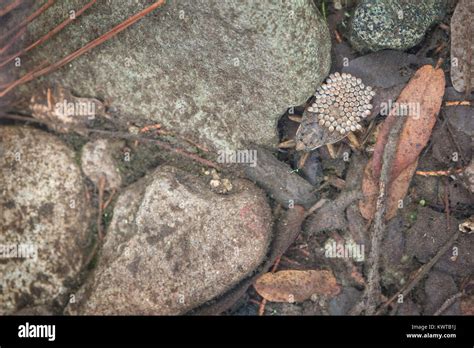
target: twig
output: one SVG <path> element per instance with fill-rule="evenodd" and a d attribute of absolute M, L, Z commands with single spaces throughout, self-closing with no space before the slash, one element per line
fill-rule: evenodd
<path fill-rule="evenodd" d="M 460 169 L 454 169 L 435 171 L 416 171 L 415 173 L 416 175 L 425 176 L 449 176 L 453 174 L 461 173 L 464 169 L 462 168 L 458 168 Z"/>
<path fill-rule="evenodd" d="M 113 189 L 111 193 L 109 194 L 109 198 L 104 202 L 103 206 L 103 210 L 105 210 L 111 202 L 116 192 L 116 189 Z"/>
<path fill-rule="evenodd" d="M 47 3 L 46 3 L 20 23 L 9 30 L 4 34 L 0 37 L 0 42 L 2 42 L 5 38 L 9 37 L 12 33 L 17 31 L 26 26 L 50 7 L 54 4 L 55 0 L 48 0 Z"/>
<path fill-rule="evenodd" d="M 398 293 L 387 302 L 383 305 L 381 309 L 386 307 L 386 305 L 402 294 L 404 299 L 409 292 L 410 292 L 423 277 L 434 265 L 444 253 L 448 250 L 451 245 L 458 238 L 459 232 L 458 230 L 451 238 L 438 252 L 430 261 L 430 262 L 422 266 L 416 273 L 412 281 L 407 284 L 402 291 Z M 445 191 L 444 200 L 446 216 L 446 227 L 448 234 L 451 229 L 450 222 L 450 214 L 449 193 L 449 189 L 447 183 L 445 183 Z M 394 314 L 398 306 L 397 303 L 392 310 Z"/>
<path fill-rule="evenodd" d="M 22 3 L 22 0 L 14 0 L 1 9 L 0 10 L 0 17 L 5 16 L 3 15 L 7 14 L 13 10 L 17 7 Z"/>
<path fill-rule="evenodd" d="M 187 137 L 176 134 L 175 132 L 162 130 L 163 129 L 157 129 L 157 133 L 160 134 L 172 136 L 180 139 L 190 144 L 200 150 L 204 152 L 209 152 L 209 149 L 203 145 L 200 144 Z"/>
<path fill-rule="evenodd" d="M 217 164 L 209 160 L 203 158 L 197 155 L 178 148 L 176 148 L 162 141 L 150 138 L 142 137 L 132 134 L 125 132 L 120 132 L 103 130 L 78 127 L 70 129 L 72 130 L 94 133 L 99 134 L 113 138 L 136 140 L 142 142 L 152 143 L 164 149 L 175 153 L 181 156 L 186 157 L 194 161 L 206 166 L 221 170 L 221 167 Z M 16 120 L 36 123 L 48 125 L 51 125 L 51 123 L 35 119 L 34 118 L 17 115 L 12 115 L 0 113 L 0 118 Z"/>
<path fill-rule="evenodd" d="M 451 229 L 450 222 L 450 214 L 449 187 L 448 178 L 445 178 L 444 187 L 444 191 L 445 195 L 444 198 L 446 217 L 446 229 L 448 233 Z"/>
<path fill-rule="evenodd" d="M 467 106 L 471 105 L 471 102 L 469 101 L 446 101 L 445 104 L 445 106 Z"/>
<path fill-rule="evenodd" d="M 105 187 L 106 179 L 104 175 L 102 175 L 99 180 L 98 187 L 98 210 L 97 225 L 98 237 L 100 242 L 102 242 L 103 241 L 102 224 L 103 202 L 103 198 Z"/>
<path fill-rule="evenodd" d="M 415 273 L 411 281 L 407 283 L 404 287 L 393 296 L 380 307 L 376 314 L 381 314 L 385 308 L 391 304 L 394 301 L 401 295 L 405 298 L 413 289 L 418 283 L 431 269 L 437 262 L 448 250 L 451 246 L 457 239 L 460 233 L 457 230 L 430 261 L 419 268 Z"/>
<path fill-rule="evenodd" d="M 310 215 L 314 213 L 314 212 L 322 207 L 327 201 L 328 200 L 323 198 L 319 200 L 309 209 L 308 210 L 305 214 L 304 218 L 306 218 Z"/>
<path fill-rule="evenodd" d="M 20 37 L 25 33 L 26 29 L 27 28 L 22 28 L 10 39 L 8 43 L 3 46 L 0 50 L 0 55 L 2 55 L 9 50 L 12 46 L 18 39 Z"/>
<path fill-rule="evenodd" d="M 452 305 L 456 302 L 456 300 L 463 296 L 464 293 L 461 291 L 450 297 L 445 301 L 437 311 L 432 315 L 437 316 L 439 316 L 440 315 Z"/>
<path fill-rule="evenodd" d="M 79 49 L 56 62 L 44 68 L 36 70 L 27 74 L 21 78 L 8 85 L 4 90 L 0 92 L 0 97 L 2 97 L 13 89 L 19 85 L 26 83 L 38 77 L 42 76 L 58 69 L 87 52 L 115 36 L 119 33 L 135 23 L 146 15 L 164 4 L 166 0 L 157 0 L 155 3 L 134 15 L 129 18 L 98 38 L 95 39 Z"/>
<path fill-rule="evenodd" d="M 68 18 L 42 37 L 27 47 L 17 52 L 6 59 L 0 63 L 0 68 L 7 64 L 15 58 L 20 56 L 26 53 L 35 47 L 40 45 L 59 32 L 73 21 L 79 17 L 84 12 L 97 2 L 97 0 L 92 0 L 79 10 L 75 12 L 75 18 L 68 17 Z"/>
<path fill-rule="evenodd" d="M 382 166 L 379 181 L 379 190 L 374 217 L 373 231 L 371 237 L 371 248 L 369 258 L 369 267 L 367 279 L 367 284 L 361 301 L 355 307 L 351 309 L 350 314 L 357 315 L 363 311 L 369 315 L 374 314 L 381 297 L 379 268 L 380 266 L 380 248 L 385 230 L 385 220 L 386 202 L 387 188 L 390 184 L 390 174 L 394 157 L 396 152 L 398 141 L 398 136 L 405 120 L 401 117 L 397 117 L 389 132 L 382 158 Z"/>

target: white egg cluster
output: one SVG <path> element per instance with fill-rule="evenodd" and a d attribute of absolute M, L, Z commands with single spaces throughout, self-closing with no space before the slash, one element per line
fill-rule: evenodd
<path fill-rule="evenodd" d="M 316 114 L 320 125 L 325 127 L 331 132 L 337 131 L 341 134 L 346 134 L 350 131 L 355 131 L 361 129 L 360 121 L 370 115 L 372 107 L 371 101 L 375 93 L 370 86 L 365 86 L 361 79 L 346 73 L 341 74 L 337 72 L 328 76 L 328 79 L 318 88 L 315 95 L 316 99 L 306 111 Z"/>

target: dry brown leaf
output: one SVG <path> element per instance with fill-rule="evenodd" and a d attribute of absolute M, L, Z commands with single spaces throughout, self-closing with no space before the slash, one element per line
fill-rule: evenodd
<path fill-rule="evenodd" d="M 403 199 L 408 191 L 409 185 L 412 177 L 416 171 L 418 161 L 416 161 L 408 166 L 396 179 L 391 182 L 389 192 L 390 192 L 387 198 L 387 204 L 386 219 L 389 220 L 395 216 L 399 207 L 399 201 Z M 379 183 L 372 179 L 370 180 L 363 180 L 363 191 L 366 198 L 359 205 L 362 216 L 367 219 L 371 219 L 374 213 L 378 191 L 378 184 Z M 371 177 L 371 173 L 367 175 L 367 171 L 371 171 L 371 167 L 367 165 L 364 175 Z"/>
<path fill-rule="evenodd" d="M 444 93 L 445 81 L 443 69 L 436 69 L 429 65 L 425 65 L 418 70 L 401 93 L 396 103 L 397 107 L 393 107 L 383 124 L 378 135 L 374 150 L 374 155 L 366 167 L 362 184 L 362 190 L 365 197 L 360 201 L 359 206 L 362 215 L 367 219 L 371 219 L 374 215 L 376 199 L 378 193 L 383 154 L 390 130 L 394 124 L 397 117 L 408 117 L 399 135 L 397 148 L 392 165 L 387 196 L 387 209 L 386 220 L 395 216 L 399 200 L 403 199 L 408 189 L 410 181 L 415 171 L 418 157 L 430 138 L 432 130 L 436 121 L 436 117 L 440 109 Z M 408 113 L 402 116 L 400 106 L 405 106 Z"/>
<path fill-rule="evenodd" d="M 336 295 L 341 291 L 332 272 L 324 270 L 286 270 L 273 273 L 267 273 L 258 278 L 254 285 L 257 292 L 264 298 L 269 301 L 276 302 L 301 302 L 307 300 L 314 294 L 332 297 Z"/>

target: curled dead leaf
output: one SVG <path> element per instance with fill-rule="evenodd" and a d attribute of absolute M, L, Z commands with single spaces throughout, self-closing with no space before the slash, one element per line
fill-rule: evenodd
<path fill-rule="evenodd" d="M 340 288 L 332 272 L 325 270 L 287 270 L 274 273 L 267 273 L 258 278 L 254 285 L 257 292 L 264 298 L 269 301 L 276 302 L 301 302 L 311 298 L 312 295 L 322 295 L 332 297 L 336 295 L 340 292 Z"/>
<path fill-rule="evenodd" d="M 412 177 L 415 172 L 419 155 L 428 142 L 441 106 L 445 85 L 444 73 L 442 69 L 436 69 L 429 65 L 425 65 L 418 70 L 403 90 L 382 126 L 378 134 L 373 157 L 368 163 L 364 173 L 362 188 L 365 197 L 358 203 L 361 213 L 365 219 L 372 219 L 375 212 L 376 200 L 378 193 L 383 153 L 388 140 L 388 135 L 397 117 L 407 117 L 398 137 L 397 148 L 392 163 L 387 196 L 387 207 L 386 220 L 390 219 L 396 215 L 398 203 L 406 194 Z"/>

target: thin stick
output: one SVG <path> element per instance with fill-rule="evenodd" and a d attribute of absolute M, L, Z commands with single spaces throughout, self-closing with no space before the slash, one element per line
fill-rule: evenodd
<path fill-rule="evenodd" d="M 456 302 L 456 300 L 463 296 L 464 293 L 463 292 L 459 292 L 454 295 L 448 298 L 441 306 L 433 315 L 435 316 L 439 316 L 440 315 L 452 305 Z"/>
<path fill-rule="evenodd" d="M 1 36 L 0 37 L 0 42 L 4 40 L 5 38 L 9 36 L 14 32 L 18 30 L 19 30 L 27 25 L 54 4 L 55 0 L 48 0 L 48 2 L 46 3 L 33 13 L 24 20 Z"/>
<path fill-rule="evenodd" d="M 202 158 L 197 155 L 178 148 L 175 148 L 168 144 L 159 140 L 154 139 L 150 138 L 141 137 L 136 135 L 124 132 L 117 132 L 104 130 L 85 128 L 78 127 L 71 130 L 73 130 L 101 134 L 112 138 L 116 138 L 136 140 L 140 142 L 145 142 L 152 143 L 164 149 L 175 153 L 181 156 L 186 157 L 190 159 L 203 165 L 211 167 L 216 169 L 221 170 L 221 167 L 217 164 L 209 160 Z M 0 118 L 10 119 L 15 120 L 51 125 L 51 123 L 35 119 L 34 118 L 17 115 L 1 114 L 0 112 Z"/>
<path fill-rule="evenodd" d="M 20 5 L 22 2 L 22 0 L 15 0 L 5 6 L 4 8 L 0 9 L 0 17 L 1 17 L 10 12 Z"/>
<path fill-rule="evenodd" d="M 99 241 L 103 241 L 102 224 L 103 204 L 103 198 L 105 187 L 106 179 L 104 175 L 102 175 L 99 180 L 98 187 L 98 210 L 97 225 L 97 229 Z"/>
<path fill-rule="evenodd" d="M 310 215 L 314 213 L 314 212 L 322 207 L 327 201 L 328 200 L 323 198 L 319 200 L 309 209 L 308 210 L 305 214 L 304 218 L 306 218 Z"/>
<path fill-rule="evenodd" d="M 98 38 L 93 40 L 84 46 L 60 60 L 42 69 L 39 69 L 28 74 L 10 84 L 0 93 L 0 97 L 2 97 L 16 87 L 27 82 L 56 70 L 69 63 L 73 60 L 108 40 L 135 23 L 146 15 L 164 4 L 166 0 L 158 0 L 152 5 L 132 16 L 109 31 Z"/>
<path fill-rule="evenodd" d="M 445 104 L 445 106 L 467 106 L 471 105 L 471 102 L 469 101 L 446 101 Z"/>
<path fill-rule="evenodd" d="M 113 189 L 111 193 L 109 194 L 109 198 L 104 202 L 103 206 L 103 210 L 105 210 L 111 202 L 116 192 L 116 189 Z"/>
<path fill-rule="evenodd" d="M 452 170 L 452 169 L 447 170 L 433 171 L 416 171 L 415 173 L 416 175 L 425 176 L 449 176 L 453 174 L 461 173 L 464 169 L 463 168 L 459 168 L 459 169 Z"/>
<path fill-rule="evenodd" d="M 75 18 L 68 17 L 68 18 L 42 37 L 27 47 L 17 52 L 6 59 L 0 63 L 0 68 L 7 64 L 14 59 L 26 53 L 35 47 L 40 45 L 59 32 L 76 19 L 84 12 L 97 2 L 97 0 L 92 0 L 79 10 L 75 14 Z"/>
<path fill-rule="evenodd" d="M 367 284 L 361 301 L 351 309 L 350 314 L 357 315 L 364 311 L 366 315 L 370 315 L 374 314 L 381 297 L 379 268 L 380 264 L 380 249 L 383 236 L 385 232 L 385 219 L 387 188 L 390 183 L 390 174 L 398 143 L 398 135 L 404 124 L 404 118 L 397 118 L 390 131 L 387 138 L 387 142 L 383 151 L 381 172 L 379 180 L 379 188 L 374 218 L 373 230 L 371 236 L 371 248 L 369 258 L 369 267 L 367 279 Z"/>
<path fill-rule="evenodd" d="M 410 282 L 406 284 L 403 288 L 394 295 L 380 307 L 376 314 L 381 314 L 384 309 L 394 301 L 401 295 L 405 298 L 414 288 L 418 283 L 431 269 L 437 262 L 448 250 L 451 246 L 457 239 L 459 235 L 459 230 L 451 236 L 451 237 L 430 261 L 419 268 Z"/>
<path fill-rule="evenodd" d="M 26 29 L 27 28 L 21 28 L 9 41 L 9 42 L 0 49 L 0 55 L 2 55 L 10 49 L 10 48 L 18 39 L 20 37 L 25 33 Z"/>

